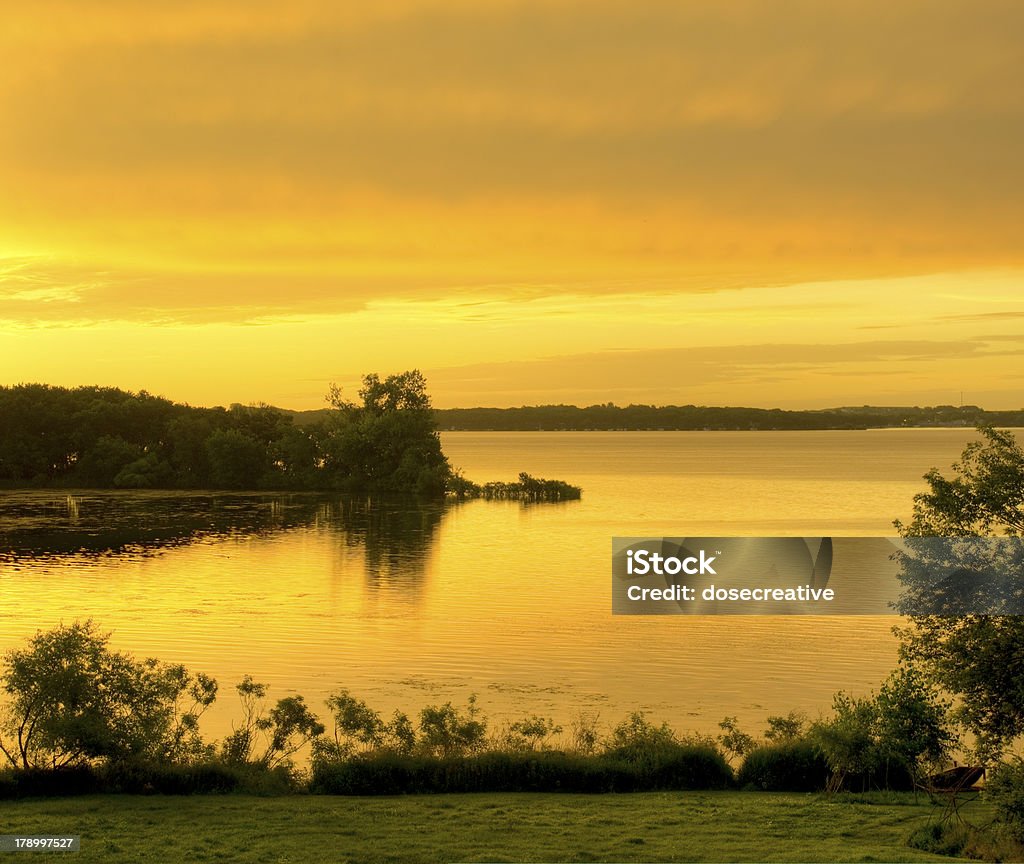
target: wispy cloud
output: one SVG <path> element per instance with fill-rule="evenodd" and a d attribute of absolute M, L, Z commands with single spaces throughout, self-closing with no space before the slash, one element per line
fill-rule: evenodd
<path fill-rule="evenodd" d="M 873 379 L 927 373 L 929 367 L 954 363 L 962 366 L 977 361 L 1024 357 L 1024 349 L 991 345 L 983 339 L 960 341 L 920 340 L 880 340 L 839 344 L 761 344 L 651 350 L 609 351 L 499 363 L 487 363 L 430 370 L 430 380 L 450 394 L 463 394 L 463 405 L 490 393 L 502 405 L 517 394 L 529 393 L 540 401 L 560 401 L 571 392 L 624 401 L 643 399 L 647 394 L 656 401 L 701 402 L 710 394 L 719 393 L 718 403 L 736 400 L 730 394 L 743 392 L 747 401 L 761 404 L 782 398 L 790 399 L 801 383 L 815 379 L 807 393 L 819 404 L 840 404 L 821 390 L 821 379 L 832 377 Z"/>
<path fill-rule="evenodd" d="M 978 313 L 967 313 L 952 315 L 937 316 L 935 320 L 965 322 L 1010 320 L 1024 318 L 1024 310 L 1001 310 L 1001 311 Z"/>

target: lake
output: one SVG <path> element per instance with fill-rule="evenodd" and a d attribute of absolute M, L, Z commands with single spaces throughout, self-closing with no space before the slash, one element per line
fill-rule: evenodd
<path fill-rule="evenodd" d="M 757 732 L 768 714 L 826 710 L 836 689 L 862 693 L 878 685 L 897 660 L 892 617 L 611 616 L 610 556 L 612 536 L 893 535 L 892 519 L 909 517 L 914 494 L 925 489 L 921 476 L 934 465 L 946 470 L 976 433 L 963 429 L 902 429 L 846 432 L 674 432 L 442 433 L 443 446 L 453 464 L 473 480 L 512 480 L 521 471 L 583 486 L 583 500 L 558 504 L 477 501 L 431 506 L 307 495 L 31 491 L 0 493 L 0 651 L 19 646 L 36 631 L 90 616 L 111 633 L 113 647 L 203 670 L 221 681 L 221 699 L 205 722 L 208 735 L 221 736 L 238 713 L 231 686 L 246 673 L 270 685 L 272 698 L 300 692 L 318 710 L 331 690 L 343 686 L 385 713 L 477 695 L 494 722 L 538 712 L 567 723 L 579 710 L 598 715 L 605 726 L 641 709 L 681 730 L 712 731 L 725 715 L 738 715 L 741 727 Z"/>

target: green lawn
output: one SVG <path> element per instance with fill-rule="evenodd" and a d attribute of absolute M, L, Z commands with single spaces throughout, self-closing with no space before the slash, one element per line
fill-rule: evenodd
<path fill-rule="evenodd" d="M 951 861 L 907 847 L 907 835 L 934 815 L 926 799 L 891 795 L 877 799 L 741 792 L 685 792 L 611 795 L 527 794 L 432 795 L 379 798 L 308 796 L 262 798 L 237 795 L 180 797 L 91 796 L 82 798 L 0 802 L 0 833 L 80 834 L 82 853 L 70 855 L 73 862 L 356 862 L 757 861 Z M 55 853 L 33 853 L 34 857 L 54 857 Z"/>

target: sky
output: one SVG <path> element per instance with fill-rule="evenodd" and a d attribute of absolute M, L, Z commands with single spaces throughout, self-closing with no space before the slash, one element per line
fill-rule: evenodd
<path fill-rule="evenodd" d="M 990 409 L 1024 407 L 1024 9 L 1017 0 L 830 0 L 543 0 L 384 0 L 371 4 L 261 0 L 0 2 L 0 359 L 0 383 L 98 384 L 147 391 L 196 405 L 264 402 L 297 409 L 322 407 L 331 381 L 354 393 L 362 373 L 422 369 L 438 407 L 596 402 L 776 406 L 977 404 Z"/>

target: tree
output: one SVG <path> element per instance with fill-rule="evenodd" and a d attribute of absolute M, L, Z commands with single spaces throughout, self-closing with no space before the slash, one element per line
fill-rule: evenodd
<path fill-rule="evenodd" d="M 726 716 L 718 725 L 724 732 L 716 737 L 723 751 L 730 760 L 734 758 L 741 758 L 753 750 L 757 745 L 756 739 L 751 735 L 739 729 L 737 716 Z"/>
<path fill-rule="evenodd" d="M 269 741 L 266 749 L 260 760 L 261 764 L 268 768 L 290 764 L 291 757 L 309 743 L 324 733 L 325 727 L 305 703 L 301 695 L 281 698 L 270 710 L 267 716 L 261 723 L 261 727 L 267 731 Z"/>
<path fill-rule="evenodd" d="M 443 495 L 452 473 L 441 447 L 423 376 L 417 369 L 380 379 L 376 374 L 365 375 L 359 394 L 361 406 L 346 400 L 336 385 L 331 386 L 327 399 L 336 411 L 323 438 L 324 468 L 336 484 L 362 491 L 393 492 L 413 492 L 425 495 Z"/>
<path fill-rule="evenodd" d="M 785 717 L 776 715 L 770 716 L 766 719 L 767 727 L 764 736 L 767 741 L 774 743 L 779 743 L 793 741 L 799 739 L 803 733 L 806 725 L 806 718 L 801 712 L 791 711 Z"/>
<path fill-rule="evenodd" d="M 874 699 L 875 717 L 875 734 L 880 757 L 887 770 L 890 763 L 906 766 L 916 784 L 926 768 L 940 766 L 957 740 L 950 728 L 947 704 L 917 668 L 901 666 L 889 676 Z"/>
<path fill-rule="evenodd" d="M 420 713 L 420 745 L 427 754 L 447 757 L 475 752 L 483 747 L 486 738 L 487 722 L 480 714 L 480 710 L 476 704 L 476 694 L 469 696 L 466 713 L 461 712 L 449 702 L 441 706 L 425 706 Z"/>
<path fill-rule="evenodd" d="M 911 626 L 897 631 L 902 640 L 901 656 L 948 692 L 959 697 L 958 718 L 976 735 L 979 755 L 985 759 L 995 757 L 1024 732 L 1024 618 L 1018 615 L 962 614 L 939 614 L 945 609 L 930 602 L 915 602 L 914 590 L 921 558 L 912 554 L 902 560 L 904 574 L 912 592 L 900 610 L 911 617 Z M 912 521 L 894 523 L 902 536 L 912 543 L 915 538 L 966 538 L 946 555 L 978 546 L 970 537 L 1020 537 L 1024 527 L 1024 453 L 1011 433 L 979 426 L 980 440 L 967 445 L 950 478 L 933 469 L 925 475 L 929 490 L 915 496 Z M 1024 580 L 1019 542 L 1010 546 L 994 547 L 1010 550 L 1010 559 L 1002 563 L 1003 581 L 998 590 L 1014 594 Z M 933 592 L 916 597 L 934 600 Z"/>
<path fill-rule="evenodd" d="M 216 699 L 217 683 L 206 675 L 194 675 L 182 666 L 167 665 L 152 659 L 141 661 L 108 648 L 109 634 L 100 634 L 92 620 L 37 633 L 26 648 L 8 651 L 4 658 L 3 687 L 9 698 L 3 708 L 0 750 L 12 767 L 28 768 L 90 763 L 99 760 L 149 759 L 186 762 L 208 753 L 198 733 L 198 718 Z"/>
<path fill-rule="evenodd" d="M 247 674 L 236 688 L 243 706 L 243 722 L 227 736 L 221 746 L 221 755 L 227 763 L 238 765 L 254 765 L 268 770 L 281 766 L 288 767 L 292 756 L 324 733 L 325 727 L 305 703 L 302 696 L 283 697 L 268 712 L 263 705 L 268 687 L 255 681 Z M 262 750 L 258 752 L 257 747 L 262 739 Z"/>
<path fill-rule="evenodd" d="M 902 767 L 915 783 L 926 767 L 940 764 L 956 741 L 948 722 L 947 706 L 920 672 L 913 668 L 901 666 L 890 675 L 876 694 L 858 699 L 842 692 L 836 694 L 833 703 L 833 716 L 813 723 L 809 735 L 828 764 L 832 773 L 827 789 L 838 792 L 849 775 L 860 775 L 863 785 L 872 775 L 883 774 L 879 779 L 884 786 L 889 786 L 891 768 Z"/>
<path fill-rule="evenodd" d="M 386 727 L 378 712 L 370 708 L 365 702 L 354 697 L 348 690 L 343 689 L 329 696 L 326 703 L 332 712 L 334 720 L 334 742 L 339 754 L 349 755 L 357 751 L 373 749 L 382 743 Z"/>
<path fill-rule="evenodd" d="M 213 430 L 209 417 L 200 415 L 185 414 L 174 419 L 169 423 L 165 434 L 169 463 L 174 473 L 175 485 L 182 487 L 201 487 L 208 484 L 210 475 L 209 462 L 205 445 Z"/>
<path fill-rule="evenodd" d="M 829 765 L 831 776 L 827 788 L 830 792 L 839 791 L 849 774 L 861 775 L 863 779 L 879 766 L 879 756 L 873 735 L 873 729 L 876 713 L 871 699 L 854 697 L 840 691 L 833 698 L 833 717 L 827 720 L 820 720 L 811 727 L 811 737 Z"/>
<path fill-rule="evenodd" d="M 209 461 L 211 479 L 218 487 L 230 489 L 257 488 L 269 466 L 266 448 L 249 433 L 236 429 L 216 430 L 205 442 L 206 455 Z"/>
<path fill-rule="evenodd" d="M 151 452 L 129 463 L 114 476 L 114 485 L 123 488 L 157 488 L 166 487 L 172 479 L 172 471 L 169 465 L 158 456 L 155 452 Z"/>
<path fill-rule="evenodd" d="M 389 376 L 383 381 L 375 374 L 369 374 L 363 377 L 363 386 L 359 392 L 365 410 L 378 415 L 396 411 L 418 412 L 425 413 L 430 411 L 431 405 L 426 389 L 426 379 L 419 370 L 412 370 Z"/>
<path fill-rule="evenodd" d="M 378 712 L 368 706 L 366 702 L 355 697 L 345 688 L 331 695 L 325 702 L 332 712 L 334 722 L 333 737 L 323 736 L 313 742 L 313 762 L 330 762 L 348 759 L 361 754 L 382 750 L 405 755 L 412 753 L 417 745 L 416 732 L 409 718 L 402 712 L 396 709 L 390 722 L 385 723 Z"/>
<path fill-rule="evenodd" d="M 930 490 L 915 496 L 912 522 L 904 524 L 898 520 L 894 523 L 904 537 L 926 536 L 955 537 L 979 535 L 994 535 L 1019 536 L 1024 530 L 1024 453 L 1011 432 L 983 426 L 977 428 L 983 439 L 967 444 L 958 462 L 953 465 L 954 477 L 947 478 L 934 468 L 924 475 Z"/>
<path fill-rule="evenodd" d="M 267 685 L 254 681 L 250 675 L 246 675 L 236 686 L 243 711 L 241 724 L 233 728 L 232 733 L 227 736 L 221 744 L 221 754 L 224 760 L 230 764 L 248 764 L 252 759 L 263 715 L 262 704 L 267 692 Z"/>
<path fill-rule="evenodd" d="M 102 436 L 95 443 L 76 463 L 76 480 L 86 486 L 97 487 L 108 487 L 114 484 L 114 479 L 127 466 L 141 457 L 141 449 L 117 436 Z"/>

